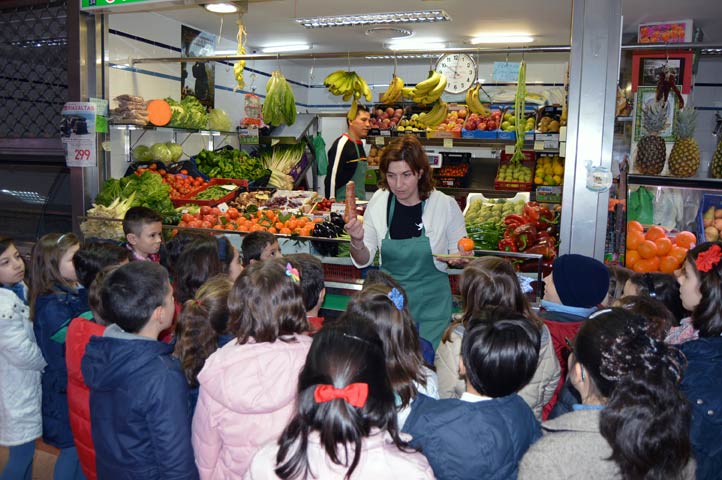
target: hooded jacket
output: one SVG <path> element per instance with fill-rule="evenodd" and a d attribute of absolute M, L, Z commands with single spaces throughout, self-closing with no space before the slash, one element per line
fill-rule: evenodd
<path fill-rule="evenodd" d="M 127 479 L 198 479 L 190 439 L 190 426 L 187 384 L 178 362 L 171 355 L 174 346 L 124 332 L 115 324 L 105 329 L 103 337 L 92 337 L 86 348 L 82 363 L 82 373 L 90 390 L 91 429 L 96 452 L 96 465 L 98 478 Z"/>
<path fill-rule="evenodd" d="M 83 473 L 87 480 L 93 480 L 97 479 L 95 451 L 92 439 L 90 411 L 90 392 L 88 387 L 85 383 L 81 369 L 81 363 L 86 347 L 92 336 L 102 336 L 106 327 L 80 317 L 73 320 L 69 326 L 66 341 L 66 364 L 68 372 L 68 385 L 67 390 L 70 424 Z"/>
<path fill-rule="evenodd" d="M 215 352 L 207 360 L 199 375 L 200 393 L 193 420 L 193 444 L 197 466 L 202 479 L 219 479 L 240 478 L 249 467 L 252 457 L 264 444 L 276 440 L 285 427 L 292 414 L 297 391 L 298 375 L 304 364 L 311 342 L 311 337 L 298 335 L 288 341 L 281 341 L 239 344 L 231 342 Z"/>

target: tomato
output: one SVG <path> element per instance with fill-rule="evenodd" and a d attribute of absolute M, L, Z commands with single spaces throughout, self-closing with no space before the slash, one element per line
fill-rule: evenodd
<path fill-rule="evenodd" d="M 231 219 L 237 219 L 239 216 L 239 212 L 236 208 L 232 207 L 227 210 L 226 215 Z"/>
<path fill-rule="evenodd" d="M 185 169 L 181 169 L 180 172 L 180 174 L 184 175 L 188 175 L 188 171 Z"/>
<path fill-rule="evenodd" d="M 200 209 L 201 216 L 202 215 L 207 215 L 211 213 L 211 207 L 207 206 L 202 206 Z"/>
<path fill-rule="evenodd" d="M 182 221 L 187 223 L 193 221 L 194 218 L 193 215 L 192 215 L 188 213 L 184 213 L 181 218 L 182 218 Z"/>
<path fill-rule="evenodd" d="M 215 215 L 217 216 L 221 214 L 220 209 L 216 207 L 213 207 L 211 210 L 211 214 Z"/>
<path fill-rule="evenodd" d="M 201 228 L 209 229 L 212 228 L 212 224 L 209 222 L 205 220 L 201 222 Z"/>
<path fill-rule="evenodd" d="M 211 224 L 212 225 L 217 223 L 218 219 L 215 215 L 209 214 L 207 215 L 203 215 L 202 220 Z"/>
<path fill-rule="evenodd" d="M 468 252 L 473 250 L 475 245 L 473 240 L 467 237 L 463 237 L 458 241 L 457 245 L 459 249 L 459 251 L 464 251 Z"/>

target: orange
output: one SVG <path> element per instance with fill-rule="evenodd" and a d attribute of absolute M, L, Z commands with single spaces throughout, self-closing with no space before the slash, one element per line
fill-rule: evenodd
<path fill-rule="evenodd" d="M 637 249 L 640 255 L 644 259 L 649 259 L 657 255 L 657 246 L 654 241 L 648 240 L 643 240 L 639 245 Z"/>
<path fill-rule="evenodd" d="M 627 223 L 627 230 L 628 232 L 632 231 L 636 231 L 643 232 L 644 230 L 643 226 L 640 222 L 636 221 L 630 221 L 628 222 Z"/>
<path fill-rule="evenodd" d="M 625 258 L 625 266 L 630 269 L 632 269 L 635 263 L 641 258 L 638 251 L 634 250 L 627 250 Z"/>
<path fill-rule="evenodd" d="M 657 239 L 654 241 L 657 247 L 657 256 L 666 256 L 671 250 L 673 246 L 672 242 L 668 237 L 663 237 Z"/>
<path fill-rule="evenodd" d="M 680 231 L 675 238 L 675 244 L 683 248 L 688 249 L 693 248 L 696 243 L 696 236 L 692 232 L 686 231 Z"/>
<path fill-rule="evenodd" d="M 660 258 L 659 266 L 659 270 L 663 273 L 673 273 L 680 267 L 679 263 L 675 257 L 668 255 L 669 256 L 664 256 Z"/>
<path fill-rule="evenodd" d="M 662 227 L 658 226 L 651 226 L 645 234 L 645 238 L 648 240 L 654 241 L 660 238 L 666 237 L 666 231 Z"/>
<path fill-rule="evenodd" d="M 684 262 L 686 258 L 687 254 L 687 249 L 679 246 L 674 246 L 669 253 L 672 256 L 677 260 L 679 265 L 681 266 Z"/>
<path fill-rule="evenodd" d="M 639 231 L 628 231 L 626 241 L 626 248 L 629 250 L 636 250 L 641 242 L 645 240 L 644 234 Z"/>
<path fill-rule="evenodd" d="M 473 240 L 467 237 L 463 237 L 457 242 L 457 246 L 460 252 L 461 251 L 469 251 L 473 250 L 475 245 Z"/>
<path fill-rule="evenodd" d="M 281 228 L 278 233 L 281 234 L 289 235 L 291 234 L 291 230 L 289 228 L 283 227 L 285 228 Z"/>
<path fill-rule="evenodd" d="M 643 273 L 654 272 L 658 270 L 659 264 L 659 259 L 657 256 L 645 259 L 643 258 L 636 262 L 633 268 L 634 272 Z"/>

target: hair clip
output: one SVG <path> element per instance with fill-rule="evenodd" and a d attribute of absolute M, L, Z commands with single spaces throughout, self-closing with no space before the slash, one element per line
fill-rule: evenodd
<path fill-rule="evenodd" d="M 719 245 L 715 244 L 706 250 L 698 254 L 695 264 L 698 271 L 705 272 L 709 272 L 713 267 L 717 266 L 720 261 L 722 257 L 722 249 Z"/>
<path fill-rule="evenodd" d="M 286 276 L 290 277 L 293 282 L 295 283 L 299 283 L 300 281 L 300 276 L 298 270 L 292 266 L 290 262 L 288 263 L 287 263 L 285 272 Z"/>
<path fill-rule="evenodd" d="M 60 235 L 56 241 L 56 246 L 60 244 L 64 238 L 68 236 L 69 234 L 70 233 L 65 233 L 61 235 Z"/>
<path fill-rule="evenodd" d="M 390 292 L 388 293 L 388 297 L 399 311 L 403 310 L 404 306 L 404 297 L 402 293 L 396 288 L 392 288 Z"/>
<path fill-rule="evenodd" d="M 337 388 L 332 385 L 326 384 L 321 384 L 317 385 L 314 391 L 314 400 L 318 403 L 323 403 L 337 399 L 341 399 L 355 407 L 361 408 L 365 406 L 368 396 L 368 392 L 369 388 L 367 383 L 352 383 L 342 388 Z"/>

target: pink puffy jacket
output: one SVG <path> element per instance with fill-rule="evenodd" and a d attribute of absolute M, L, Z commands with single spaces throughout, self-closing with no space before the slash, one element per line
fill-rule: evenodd
<path fill-rule="evenodd" d="M 420 453 L 412 451 L 408 452 L 403 452 L 396 447 L 387 433 L 378 431 L 364 440 L 362 453 L 358 464 L 351 477 L 352 480 L 368 479 L 373 480 L 418 480 L 435 479 L 433 471 L 425 457 Z M 339 479 L 344 477 L 347 471 L 347 467 L 342 467 L 329 460 L 317 432 L 313 432 L 309 437 L 307 455 L 311 473 L 308 478 L 329 479 Z M 277 444 L 273 443 L 265 446 L 256 454 L 249 469 L 244 476 L 244 480 L 279 480 L 274 472 L 278 448 Z M 407 441 L 409 436 L 404 436 Z"/>
<path fill-rule="evenodd" d="M 264 444 L 276 440 L 285 427 L 293 412 L 299 373 L 303 366 L 312 340 L 308 337 L 299 335 L 294 340 L 244 344 L 239 346 L 234 340 L 210 355 L 198 377 L 200 388 L 199 397 L 192 424 L 192 441 L 197 465 L 201 479 L 219 479 L 240 478 L 248 468 L 253 456 Z"/>

